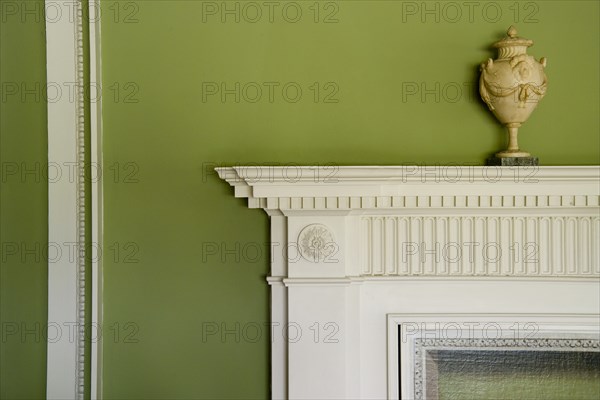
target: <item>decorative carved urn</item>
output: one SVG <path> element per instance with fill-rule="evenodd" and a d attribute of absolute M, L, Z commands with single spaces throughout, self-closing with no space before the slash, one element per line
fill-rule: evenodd
<path fill-rule="evenodd" d="M 527 48 L 533 45 L 533 41 L 518 37 L 515 27 L 511 26 L 507 32 L 508 36 L 493 44 L 493 48 L 498 48 L 498 59 L 494 60 L 490 59 L 481 64 L 480 93 L 482 98 L 499 121 L 507 127 L 509 139 L 507 149 L 496 154 L 496 157 L 530 157 L 529 153 L 519 149 L 517 138 L 518 129 L 529 117 L 539 102 L 545 95 L 547 87 L 547 78 L 544 72 L 546 64 L 546 58 L 542 57 L 539 62 L 527 53 Z"/>

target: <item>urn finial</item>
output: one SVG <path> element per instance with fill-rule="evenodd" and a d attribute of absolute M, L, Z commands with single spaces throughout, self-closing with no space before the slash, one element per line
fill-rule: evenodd
<path fill-rule="evenodd" d="M 533 45 L 533 41 L 525 38 L 517 37 L 517 29 L 511 25 L 507 31 L 507 36 L 496 42 L 493 45 L 494 48 L 498 48 L 498 59 L 513 58 L 515 55 L 526 54 L 527 48 Z"/>
<path fill-rule="evenodd" d="M 499 121 L 508 128 L 509 138 L 508 148 L 504 151 L 497 153 L 495 157 L 504 158 L 530 157 L 530 154 L 520 149 L 517 142 L 517 135 L 518 129 L 528 118 L 546 92 L 547 80 L 544 70 L 547 61 L 543 56 L 539 62 L 527 53 L 527 48 L 533 45 L 533 40 L 517 37 L 517 30 L 514 26 L 510 26 L 507 31 L 507 36 L 492 45 L 498 49 L 498 57 L 495 61 L 490 59 L 481 65 L 480 92 L 482 98 Z"/>

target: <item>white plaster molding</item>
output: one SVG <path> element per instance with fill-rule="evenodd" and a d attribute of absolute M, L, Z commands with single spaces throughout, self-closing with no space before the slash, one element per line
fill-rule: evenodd
<path fill-rule="evenodd" d="M 50 182 L 48 190 L 49 245 L 61 247 L 63 256 L 58 260 L 48 261 L 48 326 L 60 329 L 60 336 L 47 342 L 47 399 L 84 399 L 85 349 L 85 273 L 86 251 L 85 200 L 86 196 L 85 167 L 84 63 L 82 2 L 76 0 L 58 3 L 50 0 L 46 0 L 46 6 L 55 11 L 59 18 L 46 18 L 47 81 L 49 86 L 62 88 L 62 95 L 48 104 L 48 165 L 56 165 L 61 171 L 61 178 Z M 67 257 L 71 248 L 76 248 L 76 258 Z M 75 88 L 74 98 L 67 88 Z"/>
<path fill-rule="evenodd" d="M 250 208 L 263 208 L 268 214 L 289 217 L 315 216 L 307 225 L 320 222 L 319 217 L 362 216 L 353 220 L 354 229 L 340 228 L 350 235 L 349 241 L 339 238 L 360 251 L 352 254 L 360 260 L 357 271 L 345 271 L 347 276 L 400 275 L 499 276 L 566 276 L 595 278 L 600 276 L 600 255 L 597 244 L 600 240 L 600 170 L 599 166 L 565 167 L 454 167 L 452 176 L 443 166 L 429 167 L 400 166 L 370 167 L 337 167 L 324 173 L 317 167 L 250 167 L 217 168 L 219 176 L 235 187 L 235 197 L 246 197 Z M 305 250 L 300 239 L 297 243 L 301 255 Z"/>
<path fill-rule="evenodd" d="M 319 172 L 321 167 L 293 167 L 241 166 L 216 169 L 220 177 L 234 187 L 236 197 L 248 198 L 249 208 L 262 208 L 271 213 L 277 212 L 293 216 L 295 212 L 336 211 L 351 213 L 368 213 L 393 210 L 481 209 L 485 211 L 506 209 L 511 214 L 517 209 L 540 208 L 544 209 L 597 207 L 600 203 L 598 184 L 600 177 L 600 166 L 540 167 L 512 167 L 436 166 L 432 167 L 396 166 L 336 167 L 326 172 Z"/>
<path fill-rule="evenodd" d="M 370 216 L 361 218 L 361 269 L 361 275 L 382 275 L 386 276 L 401 275 L 496 276 L 555 276 L 600 277 L 600 253 L 597 245 L 600 241 L 600 215 L 591 208 L 590 214 L 582 216 L 489 216 L 485 215 L 471 216 Z"/>
<path fill-rule="evenodd" d="M 298 249 L 303 258 L 314 263 L 326 259 L 336 252 L 336 244 L 330 230 L 324 224 L 312 224 L 305 227 L 300 233 L 298 237 Z"/>
<path fill-rule="evenodd" d="M 272 339 L 272 399 L 367 399 L 398 398 L 399 380 L 392 386 L 388 381 L 399 374 L 387 362 L 397 356 L 398 348 L 388 343 L 389 335 L 386 319 L 389 314 L 412 314 L 422 317 L 433 313 L 441 321 L 459 313 L 475 318 L 479 315 L 494 318 L 504 315 L 533 315 L 533 323 L 541 324 L 550 319 L 559 324 L 567 325 L 580 315 L 597 321 L 600 316 L 600 274 L 598 244 L 600 237 L 600 167 L 419 167 L 411 166 L 367 167 L 251 167 L 217 168 L 219 176 L 233 186 L 236 197 L 247 198 L 249 208 L 263 208 L 271 219 L 271 275 L 266 279 L 271 288 L 271 321 L 274 326 L 300 328 L 304 335 L 289 341 L 274 333 Z M 304 234 L 316 226 L 324 226 L 331 235 L 322 235 L 313 248 L 321 248 L 322 237 L 332 237 L 336 250 L 326 257 L 302 257 Z M 478 252 L 464 252 L 458 260 L 443 254 L 444 247 L 450 245 L 464 247 L 468 244 Z M 500 248 L 504 255 L 498 258 L 488 252 L 490 244 Z M 325 334 L 335 332 L 335 341 L 324 341 Z M 324 326 L 335 330 L 325 333 Z"/>
<path fill-rule="evenodd" d="M 91 191 L 91 240 L 97 249 L 103 249 L 103 193 L 102 184 L 103 180 L 102 125 L 102 99 L 101 92 L 97 92 L 95 98 L 90 97 L 90 131 L 91 139 L 90 160 L 95 170 L 101 172 L 92 180 Z M 90 68 L 90 88 L 102 88 L 101 28 L 100 0 L 89 0 L 89 38 Z M 101 334 L 101 329 L 103 322 L 102 293 L 103 289 L 102 258 L 98 253 L 92 260 L 91 303 L 91 325 L 96 337 Z M 93 340 L 91 344 L 91 379 L 90 384 L 91 400 L 102 399 L 102 340 Z"/>

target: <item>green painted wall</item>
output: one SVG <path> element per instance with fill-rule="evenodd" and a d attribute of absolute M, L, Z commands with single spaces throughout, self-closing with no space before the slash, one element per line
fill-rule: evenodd
<path fill-rule="evenodd" d="M 41 88 L 46 85 L 45 28 L 43 16 L 43 0 L 28 1 L 26 5 L 37 13 L 24 16 L 20 13 L 23 3 L 0 0 L 0 7 L 2 11 L 0 26 L 0 164 L 2 173 L 0 177 L 0 320 L 2 335 L 0 339 L 0 399 L 29 399 L 44 398 L 46 389 L 46 342 L 43 328 L 47 323 L 47 262 L 44 251 L 47 240 L 47 182 L 44 168 L 47 164 L 47 117 L 45 97 Z M 18 10 L 14 15 L 6 8 L 9 3 Z"/>
<path fill-rule="evenodd" d="M 228 9 L 239 7 L 239 24 L 231 14 L 221 23 L 222 2 L 176 1 L 104 2 L 103 19 L 105 210 L 105 309 L 104 388 L 107 398 L 267 398 L 269 390 L 269 341 L 266 328 L 255 344 L 248 324 L 268 322 L 267 255 L 253 252 L 268 241 L 268 219 L 261 210 L 247 210 L 244 201 L 233 198 L 231 189 L 210 172 L 213 166 L 251 163 L 348 164 L 457 163 L 482 164 L 485 157 L 504 146 L 502 130 L 477 97 L 478 64 L 494 54 L 487 46 L 502 36 L 510 24 L 516 24 L 522 36 L 536 40 L 530 54 L 548 57 L 549 93 L 522 129 L 521 144 L 547 165 L 599 163 L 599 7 L 596 1 L 478 2 L 471 17 L 464 6 L 460 17 L 443 3 L 430 2 L 426 5 L 440 14 L 422 15 L 421 2 L 381 1 L 320 2 L 316 18 L 313 1 L 298 1 L 294 7 L 277 1 L 271 24 L 267 6 L 227 1 Z M 234 334 L 206 336 L 206 327 L 222 327 L 240 331 L 239 344 Z M 239 94 L 211 95 L 206 89 L 234 88 L 239 81 Z M 303 97 L 292 103 L 298 85 Z M 294 21 L 297 7 L 303 12 L 299 22 Z M 434 91 L 421 98 L 421 87 Z M 261 6 L 263 16 L 257 20 L 256 5 Z M 270 102 L 268 85 L 275 88 Z M 281 91 L 287 83 L 287 100 Z M 407 90 L 418 88 L 419 93 L 412 95 Z"/>
<path fill-rule="evenodd" d="M 517 25 L 521 35 L 537 41 L 530 54 L 548 57 L 549 93 L 522 130 L 521 145 L 539 157 L 543 165 L 600 163 L 598 113 L 599 103 L 599 7 L 596 1 L 477 2 L 471 11 L 459 2 L 460 9 L 438 2 L 362 1 L 320 2 L 275 2 L 272 15 L 261 2 L 226 2 L 229 9 L 239 8 L 239 23 L 235 14 L 223 14 L 222 2 L 178 1 L 104 1 L 102 14 L 104 79 L 105 169 L 105 262 L 104 387 L 106 398 L 266 398 L 269 390 L 269 341 L 266 326 L 257 339 L 249 328 L 268 322 L 268 291 L 263 279 L 268 272 L 268 219 L 260 210 L 247 210 L 243 201 L 232 198 L 230 188 L 211 173 L 213 166 L 254 163 L 344 164 L 459 163 L 481 164 L 486 156 L 503 146 L 502 130 L 476 97 L 477 64 L 494 54 L 486 46 L 501 36 L 510 24 Z M 46 324 L 47 261 L 17 255 L 4 258 L 0 270 L 0 310 L 4 333 L 11 323 Z M 23 179 L 3 176 L 1 196 L 2 243 L 46 243 L 47 184 L 30 175 Z M 8 164 L 46 162 L 46 102 L 13 96 L 2 102 L 0 154 L 4 172 Z M 45 83 L 44 23 L 27 18 L 2 20 L 0 34 L 1 82 Z M 23 341 L 20 334 L 7 336 L 1 343 L 0 393 L 2 398 L 42 398 L 45 391 L 45 343 L 27 335 Z M 230 329 L 226 335 L 208 335 L 207 328 Z M 209 94 L 223 83 L 233 94 Z M 303 95 L 294 103 L 298 86 Z M 241 89 L 236 103 L 236 82 Z"/>

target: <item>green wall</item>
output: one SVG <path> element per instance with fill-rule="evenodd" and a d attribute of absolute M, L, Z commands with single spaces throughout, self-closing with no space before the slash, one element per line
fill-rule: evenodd
<path fill-rule="evenodd" d="M 45 53 L 45 27 L 43 14 L 35 14 L 24 17 L 20 16 L 21 3 L 2 0 L 0 6 L 2 10 L 0 30 L 0 164 L 2 173 L 0 177 L 0 319 L 2 334 L 0 341 L 0 399 L 25 399 L 44 398 L 46 390 L 46 345 L 43 328 L 47 323 L 47 261 L 43 250 L 47 242 L 47 182 L 44 171 L 47 161 L 47 120 L 46 103 L 41 88 L 46 85 Z M 43 10 L 43 0 L 27 1 L 30 10 Z M 10 16 L 5 7 L 9 2 L 18 7 L 18 14 Z M 23 88 L 32 90 L 26 95 Z"/>
<path fill-rule="evenodd" d="M 128 332 L 136 342 L 126 343 L 122 336 L 104 342 L 104 388 L 107 398 L 267 398 L 269 390 L 269 341 L 266 333 L 257 341 L 243 328 L 268 321 L 268 257 L 250 251 L 268 242 L 268 219 L 261 210 L 248 210 L 243 200 L 233 198 L 231 189 L 209 172 L 213 166 L 254 163 L 345 164 L 457 163 L 483 164 L 485 157 L 503 147 L 503 131 L 477 97 L 478 64 L 494 54 L 487 46 L 502 36 L 510 24 L 516 24 L 521 35 L 537 41 L 530 54 L 548 57 L 549 93 L 521 130 L 521 145 L 547 165 L 599 163 L 599 47 L 598 1 L 556 1 L 519 3 L 516 10 L 513 2 L 479 3 L 470 22 L 467 9 L 455 24 L 453 10 L 440 8 L 439 24 L 435 16 L 402 14 L 406 2 L 420 7 L 421 2 L 359 1 L 321 2 L 317 24 L 312 1 L 296 1 L 303 13 L 299 23 L 287 22 L 281 13 L 286 3 L 277 3 L 272 23 L 264 6 L 262 18 L 253 23 L 243 19 L 255 19 L 257 9 L 240 2 L 240 22 L 231 14 L 221 23 L 222 2 L 178 1 L 140 1 L 127 10 L 122 2 L 117 16 L 113 2 L 105 2 L 102 27 L 104 98 L 104 151 L 105 173 L 105 243 L 114 247 L 105 258 L 105 325 Z M 206 94 L 224 81 L 230 90 L 240 83 L 240 98 Z M 219 326 L 234 330 L 239 322 L 239 344 L 233 334 L 202 337 L 208 327 Z M 440 94 L 410 95 L 405 91 L 422 85 Z M 301 99 L 293 104 L 295 83 L 304 91 Z M 272 103 L 269 98 L 268 82 L 277 82 Z M 286 6 L 288 21 L 295 18 L 293 6 Z M 496 22 L 492 7 L 499 7 L 502 17 Z M 288 101 L 282 95 L 282 87 L 289 82 Z M 256 85 L 263 87 L 263 96 L 256 101 Z M 338 22 L 322 22 L 333 12 Z M 428 7 L 443 7 L 443 3 L 428 2 Z M 318 82 L 320 93 L 316 100 L 314 83 Z M 324 98 L 337 88 L 334 97 Z M 236 2 L 226 2 L 231 10 Z"/>

